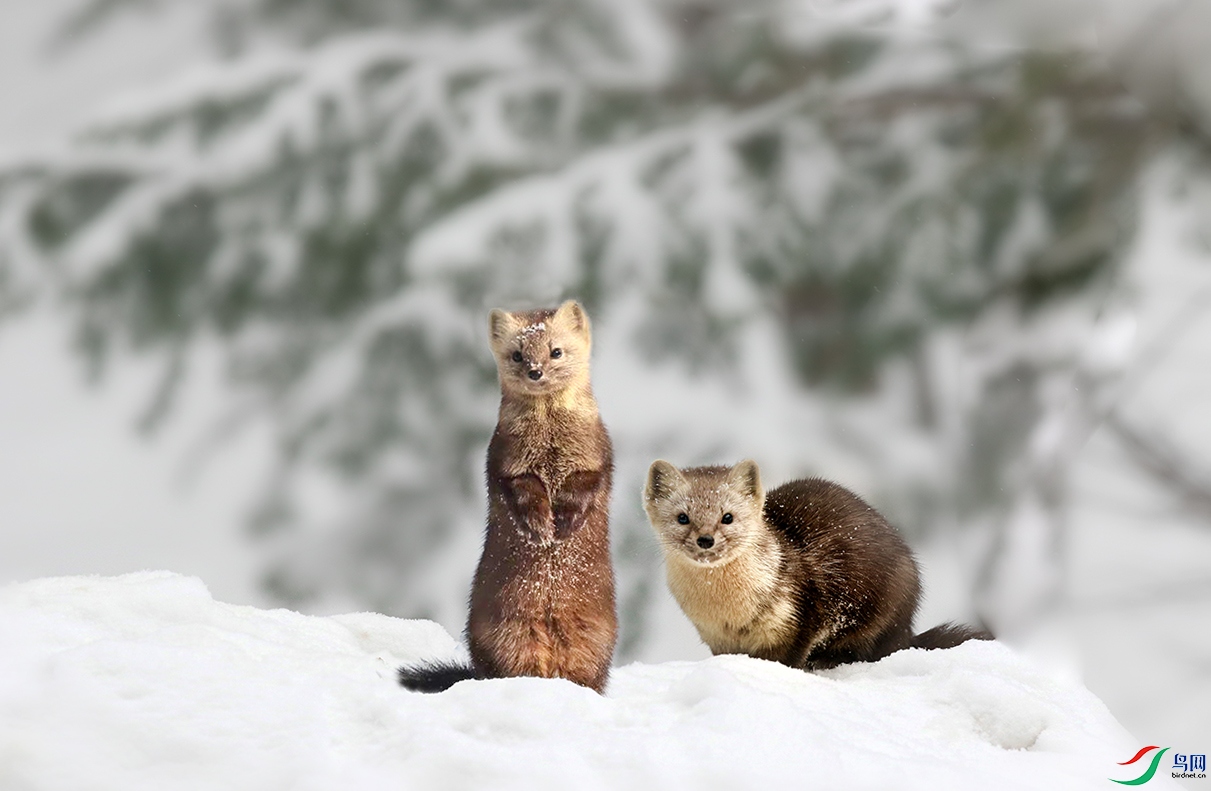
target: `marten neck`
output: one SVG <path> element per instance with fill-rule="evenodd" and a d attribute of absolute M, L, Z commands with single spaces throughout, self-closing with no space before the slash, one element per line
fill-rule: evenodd
<path fill-rule="evenodd" d="M 534 394 L 522 392 L 517 390 L 503 389 L 499 410 L 499 419 L 501 423 L 508 424 L 520 419 L 528 419 L 541 418 L 558 413 L 569 414 L 585 420 L 597 419 L 598 407 L 587 377 L 582 380 L 575 381 L 563 389 L 548 393 Z"/>

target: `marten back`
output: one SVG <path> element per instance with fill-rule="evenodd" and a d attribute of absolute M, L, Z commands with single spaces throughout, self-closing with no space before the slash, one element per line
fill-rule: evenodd
<path fill-rule="evenodd" d="M 800 630 L 788 653 L 798 666 L 825 667 L 852 661 L 871 661 L 912 644 L 912 622 L 920 595 L 918 569 L 908 546 L 882 515 L 850 490 L 819 477 L 788 482 L 768 492 L 763 512 L 766 524 L 785 545 L 784 571 L 795 583 L 795 610 Z"/>

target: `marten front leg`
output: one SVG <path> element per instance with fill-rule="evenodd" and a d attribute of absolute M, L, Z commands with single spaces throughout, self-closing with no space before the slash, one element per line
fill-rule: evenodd
<path fill-rule="evenodd" d="M 552 518 L 552 505 L 545 485 L 539 477 L 531 473 L 501 480 L 505 501 L 511 515 L 517 524 L 531 532 L 542 541 L 551 541 L 555 533 Z"/>
<path fill-rule="evenodd" d="M 562 484 L 554 494 L 552 505 L 556 538 L 565 538 L 582 527 L 588 510 L 601 486 L 603 479 L 603 472 L 590 470 L 573 472 L 566 477 Z"/>

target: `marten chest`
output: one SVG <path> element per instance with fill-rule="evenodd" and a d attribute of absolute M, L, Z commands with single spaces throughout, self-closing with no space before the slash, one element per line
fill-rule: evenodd
<path fill-rule="evenodd" d="M 502 457 L 505 476 L 513 477 L 534 473 L 550 487 L 558 487 L 567 476 L 574 471 L 600 469 L 602 465 L 601 459 L 602 429 L 598 420 L 577 420 L 574 415 L 553 413 L 527 415 L 514 420 L 503 430 L 504 450 Z"/>
<path fill-rule="evenodd" d="M 750 554 L 719 567 L 701 566 L 677 552 L 667 558 L 667 575 L 670 591 L 713 654 L 742 653 L 770 658 L 794 639 L 796 626 L 793 596 L 779 577 L 777 563 Z"/>

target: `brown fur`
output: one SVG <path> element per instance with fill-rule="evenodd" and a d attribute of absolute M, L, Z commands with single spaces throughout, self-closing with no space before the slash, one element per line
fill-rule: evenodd
<path fill-rule="evenodd" d="M 494 310 L 490 320 L 491 345 L 497 362 L 502 392 L 497 428 L 490 442 L 486 466 L 489 508 L 484 548 L 471 591 L 468 636 L 472 661 L 479 675 L 487 677 L 525 676 L 562 677 L 602 692 L 606 682 L 617 630 L 608 527 L 608 511 L 612 478 L 612 447 L 590 387 L 589 366 L 591 336 L 588 318 L 579 304 L 569 301 L 558 309 L 513 313 Z M 541 372 L 541 379 L 531 379 L 530 371 Z"/>
<path fill-rule="evenodd" d="M 914 637 L 911 625 L 920 596 L 918 570 L 910 550 L 887 520 L 852 492 L 822 479 L 795 480 L 764 493 L 756 463 L 748 460 L 732 467 L 702 467 L 679 470 L 664 460 L 652 463 L 644 493 L 644 507 L 664 547 L 669 588 L 714 654 L 742 653 L 806 669 L 819 669 L 856 661 L 872 661 L 906 647 L 938 648 L 956 645 L 967 639 L 992 639 L 987 632 L 946 624 Z M 707 536 L 714 544 L 705 549 L 697 542 Z M 677 522 L 680 514 L 688 516 L 688 524 Z"/>

